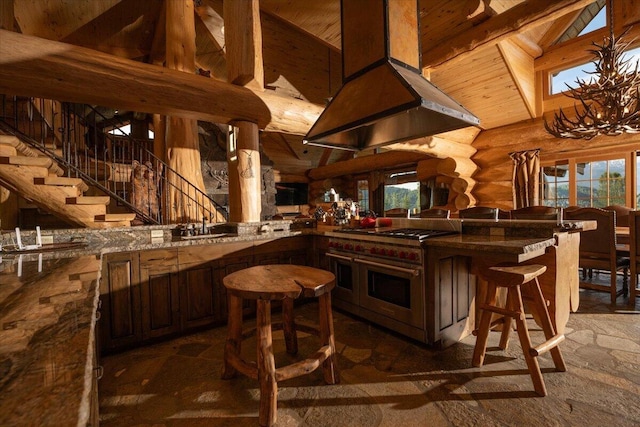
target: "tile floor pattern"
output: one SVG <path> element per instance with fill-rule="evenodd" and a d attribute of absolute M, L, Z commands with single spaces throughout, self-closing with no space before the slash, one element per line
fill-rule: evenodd
<path fill-rule="evenodd" d="M 565 341 L 560 345 L 569 371 L 564 373 L 554 372 L 549 353 L 539 358 L 549 396 L 542 398 L 535 395 L 515 332 L 506 352 L 497 349 L 498 333 L 491 333 L 485 365 L 481 368 L 471 368 L 471 360 L 475 337 L 471 336 L 445 350 L 436 351 L 335 310 L 334 317 L 341 382 L 337 385 L 324 385 L 320 371 L 279 383 L 277 426 L 636 426 L 640 425 L 640 300 L 632 309 L 620 298 L 616 307 L 609 306 L 609 294 L 582 289 L 580 309 L 570 317 Z M 241 375 L 231 380 L 220 380 L 225 333 L 225 326 L 103 358 L 104 376 L 99 384 L 101 426 L 257 426 L 259 395 L 256 382 Z M 285 353 L 282 332 L 273 332 L 277 367 L 294 359 Z M 317 337 L 299 334 L 300 356 L 314 352 L 318 346 Z M 316 320 L 317 304 L 310 303 L 296 308 L 296 319 L 306 321 Z M 243 352 L 250 358 L 255 349 L 255 340 L 243 341 Z M 536 327 L 531 335 L 535 343 L 542 341 L 542 332 Z"/>

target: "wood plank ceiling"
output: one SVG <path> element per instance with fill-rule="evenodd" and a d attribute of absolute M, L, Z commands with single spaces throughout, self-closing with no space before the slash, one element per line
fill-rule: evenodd
<path fill-rule="evenodd" d="M 534 59 L 541 56 L 580 12 L 595 0 L 559 0 L 551 3 L 545 0 L 419 0 L 425 73 L 435 84 L 479 117 L 482 129 L 490 129 L 536 117 L 536 99 Z M 265 87 L 278 93 L 321 105 L 341 86 L 340 0 L 307 1 L 293 0 L 261 0 Z M 127 58 L 159 64 L 163 63 L 164 25 L 163 0 L 32 0 L 14 2 L 16 30 L 22 33 L 82 46 Z M 226 80 L 226 70 L 222 0 L 196 0 L 196 66 L 211 73 L 212 78 Z M 300 136 L 263 132 L 261 138 L 265 152 L 280 173 L 302 176 L 310 168 L 352 157 L 342 151 L 302 146 Z M 461 132 L 462 137 L 454 137 L 456 144 L 471 144 L 478 132 Z M 481 35 L 492 40 L 484 44 Z"/>

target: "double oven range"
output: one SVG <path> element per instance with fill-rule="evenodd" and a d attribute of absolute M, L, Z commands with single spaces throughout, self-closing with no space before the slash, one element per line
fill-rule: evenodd
<path fill-rule="evenodd" d="M 336 277 L 336 287 L 332 293 L 334 306 L 415 339 L 427 343 L 427 298 L 425 274 L 425 252 L 422 242 L 431 237 L 455 233 L 448 231 L 407 228 L 393 229 L 367 229 L 357 228 L 336 230 L 325 234 L 329 237 L 327 256 L 330 260 L 331 268 Z"/>

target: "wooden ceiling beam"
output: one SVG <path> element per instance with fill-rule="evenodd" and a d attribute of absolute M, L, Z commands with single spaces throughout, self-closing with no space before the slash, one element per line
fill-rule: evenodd
<path fill-rule="evenodd" d="M 120 58 L 89 49 L 7 31 L 0 29 L 0 92 L 73 102 L 95 104 L 143 112 L 183 116 L 220 123 L 227 123 L 233 120 L 243 120 L 257 123 L 262 130 L 305 135 L 321 113 L 324 107 L 301 100 L 275 94 L 271 91 L 255 91 L 204 77 Z"/>
<path fill-rule="evenodd" d="M 535 83 L 534 62 L 532 57 L 515 43 L 509 40 L 504 40 L 498 43 L 498 47 L 511 76 L 514 81 L 532 119 L 536 116 L 535 105 L 536 98 Z"/>
<path fill-rule="evenodd" d="M 481 48 L 487 45 L 494 44 L 539 25 L 557 19 L 566 14 L 584 7 L 595 0 L 559 0 L 551 2 L 547 0 L 529 0 L 514 7 L 501 14 L 494 16 L 474 27 L 449 39 L 445 42 L 423 51 L 423 68 L 435 67 L 453 60 L 459 60 Z"/>

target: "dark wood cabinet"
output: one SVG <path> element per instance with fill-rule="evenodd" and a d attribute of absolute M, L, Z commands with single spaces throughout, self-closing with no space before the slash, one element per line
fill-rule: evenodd
<path fill-rule="evenodd" d="M 152 340 L 175 335 L 207 326 L 223 324 L 227 316 L 227 302 L 223 279 L 226 275 L 253 265 L 287 263 L 305 265 L 309 264 L 313 236 L 298 236 L 289 238 L 260 241 L 235 242 L 211 245 L 199 245 L 134 252 L 108 254 L 103 257 L 103 279 L 101 285 L 102 314 L 101 327 L 102 348 L 106 352 L 133 347 Z M 248 316 L 255 314 L 255 302 L 247 301 L 243 311 Z"/>
<path fill-rule="evenodd" d="M 144 251 L 140 253 L 140 279 L 143 340 L 147 340 L 179 332 L 181 327 L 180 315 L 179 282 L 177 249 L 161 249 L 163 250 Z"/>
<path fill-rule="evenodd" d="M 141 299 L 139 281 L 139 252 L 126 252 L 120 253 L 107 254 L 103 255 L 100 289 L 101 307 L 100 311 L 101 317 L 98 323 L 101 350 L 107 351 L 117 348 L 122 348 L 130 346 L 142 340 Z"/>

